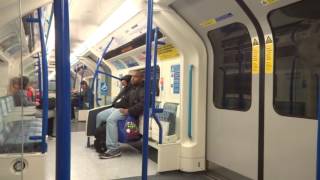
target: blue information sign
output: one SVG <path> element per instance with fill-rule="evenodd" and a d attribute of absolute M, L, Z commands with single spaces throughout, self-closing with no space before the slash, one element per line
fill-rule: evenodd
<path fill-rule="evenodd" d="M 171 73 L 173 80 L 173 84 L 172 86 L 174 95 L 175 94 L 179 94 L 180 92 L 180 64 L 175 64 L 177 65 L 172 65 L 171 68 Z"/>
<path fill-rule="evenodd" d="M 103 96 L 107 96 L 108 91 L 108 87 L 106 82 L 101 82 L 100 85 L 100 95 Z"/>

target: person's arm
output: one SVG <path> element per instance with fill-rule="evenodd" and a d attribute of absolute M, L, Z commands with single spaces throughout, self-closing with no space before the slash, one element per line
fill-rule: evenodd
<path fill-rule="evenodd" d="M 138 91 L 138 96 L 139 102 L 133 106 L 129 108 L 128 107 L 128 111 L 129 115 L 137 117 L 141 115 L 143 111 L 144 107 L 144 88 L 141 88 L 139 92 Z"/>
<path fill-rule="evenodd" d="M 128 103 L 128 99 L 129 97 L 127 92 L 126 94 L 121 97 L 120 101 L 115 102 L 111 105 L 115 108 L 121 108 L 125 107 Z"/>
<path fill-rule="evenodd" d="M 116 104 L 119 99 L 124 95 L 125 89 L 124 87 L 122 90 L 121 88 L 121 90 L 117 96 L 115 98 L 112 103 L 112 105 Z"/>
<path fill-rule="evenodd" d="M 22 91 L 20 92 L 21 104 L 23 106 L 34 106 L 37 104 L 33 102 L 28 99 L 28 97 L 24 91 Z"/>

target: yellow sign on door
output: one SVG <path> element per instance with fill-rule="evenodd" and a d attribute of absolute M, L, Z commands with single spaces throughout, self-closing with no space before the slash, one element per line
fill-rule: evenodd
<path fill-rule="evenodd" d="M 252 56 L 252 74 L 258 74 L 260 70 L 260 66 L 259 62 L 260 64 L 259 58 L 260 60 L 260 46 L 257 38 L 253 38 Z"/>
<path fill-rule="evenodd" d="M 178 49 L 176 48 L 171 44 L 165 44 L 167 45 L 160 46 L 158 49 L 158 56 L 160 60 L 165 60 L 175 58 L 180 56 Z"/>
<path fill-rule="evenodd" d="M 266 36 L 265 53 L 265 72 L 266 74 L 270 74 L 273 73 L 274 56 L 274 49 L 273 49 L 274 47 L 273 40 L 272 40 L 270 35 Z"/>
<path fill-rule="evenodd" d="M 278 1 L 279 0 L 261 0 L 261 4 L 266 6 L 269 5 L 270 5 Z"/>
<path fill-rule="evenodd" d="M 212 19 L 208 19 L 206 20 L 201 22 L 200 25 L 202 28 L 207 28 L 207 27 L 215 25 L 217 23 L 215 19 L 211 18 Z"/>

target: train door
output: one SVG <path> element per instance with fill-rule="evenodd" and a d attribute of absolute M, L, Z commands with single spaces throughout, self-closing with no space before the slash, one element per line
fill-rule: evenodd
<path fill-rule="evenodd" d="M 295 0 L 269 1 L 255 1 L 246 0 L 245 2 L 254 13 L 262 27 L 265 38 L 265 111 L 264 146 L 264 179 L 268 180 L 279 179 L 302 180 L 300 179 L 309 180 L 316 179 L 316 144 L 317 122 L 315 121 L 317 113 L 317 100 L 319 89 L 320 39 L 320 5 L 318 0 L 307 0 L 299 1 Z"/>
<path fill-rule="evenodd" d="M 236 1 L 232 0 L 200 0 L 198 1 L 178 1 L 173 4 L 173 8 L 190 23 L 202 38 L 206 45 L 208 54 L 207 101 L 207 125 L 206 156 L 208 169 L 212 169 L 215 173 L 233 179 L 257 179 L 258 167 L 258 161 L 259 97 L 259 41 L 255 27 Z"/>

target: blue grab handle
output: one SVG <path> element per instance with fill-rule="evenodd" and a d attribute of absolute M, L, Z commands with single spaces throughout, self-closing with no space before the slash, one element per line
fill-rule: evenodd
<path fill-rule="evenodd" d="M 30 135 L 29 140 L 42 140 L 42 136 L 31 136 Z"/>
<path fill-rule="evenodd" d="M 191 63 L 188 68 L 188 79 L 189 83 L 188 90 L 189 88 L 188 97 L 188 136 L 191 140 L 192 138 L 192 82 L 193 70 L 193 66 Z"/>

